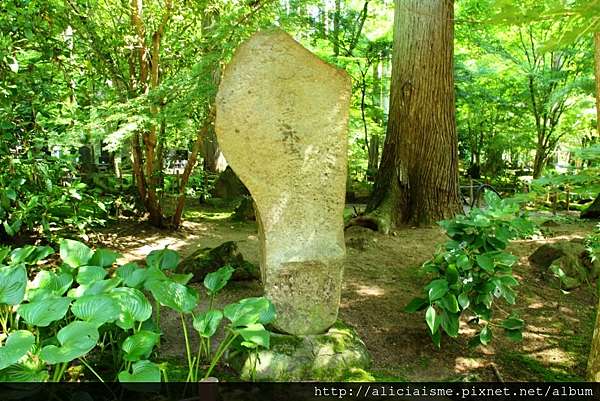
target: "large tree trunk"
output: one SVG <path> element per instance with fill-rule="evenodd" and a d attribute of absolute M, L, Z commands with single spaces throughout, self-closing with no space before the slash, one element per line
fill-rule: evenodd
<path fill-rule="evenodd" d="M 452 217 L 460 211 L 458 191 L 458 163 L 453 80 L 453 0 L 396 0 L 395 23 L 390 112 L 383 154 L 374 189 L 367 211 L 376 218 L 380 229 L 386 232 L 389 227 L 404 224 L 426 224 Z"/>
<path fill-rule="evenodd" d="M 600 302 L 599 302 L 594 333 L 592 341 L 590 353 L 588 361 L 588 380 L 593 381 L 600 382 Z M 596 88 L 597 128 L 598 129 L 597 133 L 600 134 L 600 32 L 596 32 L 594 37 L 595 45 L 595 74 Z M 600 213 L 600 194 L 599 194 L 593 204 L 586 211 L 586 212 L 593 208 L 596 204 L 596 211 Z"/>

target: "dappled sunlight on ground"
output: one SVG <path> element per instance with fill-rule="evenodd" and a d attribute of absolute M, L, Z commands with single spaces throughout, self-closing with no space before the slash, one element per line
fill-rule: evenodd
<path fill-rule="evenodd" d="M 460 326 L 460 337 L 453 339 L 443 336 L 441 350 L 434 346 L 425 323 L 423 313 L 407 314 L 402 309 L 414 296 L 422 296 L 422 288 L 430 279 L 419 268 L 446 239 L 440 227 L 400 229 L 387 237 L 368 230 L 364 233 L 363 249 L 356 249 L 348 242 L 339 317 L 356 328 L 373 357 L 373 370 L 408 380 L 497 380 L 497 372 L 506 380 L 576 380 L 582 377 L 588 352 L 597 301 L 591 287 L 584 285 L 568 294 L 561 294 L 560 290 L 544 279 L 541 271 L 529 265 L 528 256 L 543 244 L 582 238 L 594 229 L 594 222 L 577 222 L 559 225 L 547 230 L 547 237 L 512 242 L 508 250 L 519 258 L 514 272 L 519 281 L 517 304 L 513 309 L 503 303 L 495 312 L 494 341 L 487 346 L 469 347 L 468 340 L 477 334 L 482 327 L 462 319 Z M 214 247 L 226 241 L 236 241 L 245 259 L 258 265 L 259 245 L 256 223 L 232 222 L 226 211 L 193 205 L 192 210 L 186 210 L 186 220 L 181 230 L 174 232 L 155 229 L 147 225 L 125 222 L 97 233 L 95 242 L 119 251 L 129 260 L 142 260 L 151 250 L 160 249 L 167 245 L 185 257 L 199 248 Z M 178 315 L 165 314 L 163 318 L 165 333 L 162 351 L 165 357 L 181 358 L 183 346 Z M 231 283 L 217 300 L 218 307 L 245 297 L 262 295 L 259 281 Z M 499 325 L 512 309 L 525 320 L 526 325 L 521 343 L 508 341 Z M 204 306 L 208 300 L 204 295 L 200 301 Z"/>
<path fill-rule="evenodd" d="M 456 357 L 455 362 L 454 371 L 461 374 L 468 373 L 474 370 L 484 368 L 490 363 L 485 360 L 486 359 L 480 358 Z"/>
<path fill-rule="evenodd" d="M 358 294 L 362 296 L 372 296 L 379 297 L 384 295 L 385 294 L 385 290 L 380 287 L 375 286 L 371 286 L 359 285 L 357 289 L 355 290 L 357 294 Z"/>

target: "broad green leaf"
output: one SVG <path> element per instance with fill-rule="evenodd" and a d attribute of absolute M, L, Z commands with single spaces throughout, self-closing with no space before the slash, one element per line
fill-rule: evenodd
<path fill-rule="evenodd" d="M 236 329 L 236 332 L 240 334 L 245 341 L 245 342 L 253 344 L 266 348 L 269 348 L 270 344 L 270 333 L 265 329 L 263 325 L 259 323 L 255 323 L 241 328 Z"/>
<path fill-rule="evenodd" d="M 96 266 L 87 265 L 85 266 L 81 266 L 78 270 L 76 280 L 78 284 L 85 285 L 89 285 L 104 279 L 108 272 L 102 267 Z"/>
<path fill-rule="evenodd" d="M 120 309 L 120 313 L 116 322 L 116 325 L 123 329 L 130 329 L 134 327 L 135 322 L 143 322 L 150 318 L 152 314 L 152 306 L 141 291 L 133 288 L 124 287 L 120 287 L 110 291 L 110 296 L 118 302 Z"/>
<path fill-rule="evenodd" d="M 132 366 L 132 372 L 123 371 L 118 374 L 118 378 L 120 382 L 161 382 L 161 376 L 160 369 L 158 365 L 152 362 L 145 360 L 136 362 Z"/>
<path fill-rule="evenodd" d="M 88 263 L 90 265 L 98 266 L 103 267 L 108 267 L 112 266 L 120 255 L 118 253 L 105 249 L 100 248 L 95 251 L 92 257 Z"/>
<path fill-rule="evenodd" d="M 428 291 L 429 301 L 434 301 L 444 296 L 448 291 L 448 281 L 445 279 L 436 279 L 431 282 L 425 287 Z"/>
<path fill-rule="evenodd" d="M 456 261 L 456 265 L 459 269 L 464 270 L 469 270 L 471 267 L 471 262 L 467 255 L 463 254 L 461 254 L 457 257 Z"/>
<path fill-rule="evenodd" d="M 215 272 L 209 273 L 205 276 L 204 283 L 205 288 L 207 289 L 210 295 L 214 295 L 220 291 L 227 284 L 231 277 L 235 269 L 230 266 L 224 266 L 219 269 Z"/>
<path fill-rule="evenodd" d="M 459 277 L 458 271 L 456 265 L 454 264 L 450 264 L 447 269 L 446 272 L 446 278 L 449 284 L 453 284 L 457 282 Z"/>
<path fill-rule="evenodd" d="M 192 273 L 183 274 L 177 273 L 173 273 L 169 275 L 170 279 L 175 282 L 183 285 L 187 285 L 189 281 L 193 278 L 194 274 Z"/>
<path fill-rule="evenodd" d="M 45 327 L 49 325 L 53 322 L 62 319 L 66 314 L 69 308 L 71 302 L 71 298 L 62 297 L 51 295 L 51 296 L 26 304 L 22 304 L 17 308 L 17 313 L 30 325 L 41 327 Z"/>
<path fill-rule="evenodd" d="M 50 255 L 54 253 L 54 251 L 51 247 L 47 246 L 33 246 L 29 245 L 22 248 L 18 248 L 13 250 L 10 255 L 12 264 L 24 263 L 29 264 L 34 264 Z"/>
<path fill-rule="evenodd" d="M 128 361 L 138 361 L 142 359 L 147 359 L 150 355 L 154 347 L 158 342 L 160 338 L 160 334 L 150 331 L 142 330 L 137 333 L 125 339 L 122 345 L 122 349 L 125 353 L 124 359 Z"/>
<path fill-rule="evenodd" d="M 58 273 L 46 270 L 42 270 L 38 272 L 33 281 L 31 281 L 27 290 L 27 297 L 29 301 L 33 301 L 37 299 L 37 290 L 45 290 L 50 293 L 57 296 L 61 296 L 70 288 L 74 278 L 68 273 Z"/>
<path fill-rule="evenodd" d="M 164 249 L 151 251 L 146 258 L 146 262 L 149 267 L 155 266 L 162 270 L 166 270 L 175 269 L 179 262 L 179 255 L 174 251 L 166 248 Z"/>
<path fill-rule="evenodd" d="M 480 342 L 484 345 L 486 345 L 490 343 L 492 338 L 492 332 L 487 325 L 481 330 L 479 334 L 479 338 Z"/>
<path fill-rule="evenodd" d="M 468 308 L 470 304 L 470 301 L 468 295 L 465 293 L 461 293 L 458 298 L 458 302 L 460 306 L 463 310 Z"/>
<path fill-rule="evenodd" d="M 441 317 L 441 325 L 445 332 L 451 337 L 457 337 L 459 330 L 459 319 L 460 315 L 456 313 L 452 313 L 444 312 Z"/>
<path fill-rule="evenodd" d="M 276 311 L 274 306 L 271 301 L 267 298 L 263 297 L 252 297 L 248 298 L 240 299 L 239 303 L 245 306 L 250 306 L 257 309 L 259 312 L 259 317 L 258 322 L 264 325 L 270 323 L 274 321 L 276 317 Z"/>
<path fill-rule="evenodd" d="M 4 369 L 0 370 L 0 382 L 18 382 L 23 383 L 44 382 L 48 381 L 49 376 L 46 365 L 42 362 L 33 363 L 26 361 L 28 362 L 22 363 L 14 364 Z"/>
<path fill-rule="evenodd" d="M 154 281 L 166 281 L 171 280 L 167 277 L 165 273 L 156 266 L 150 266 L 145 269 L 146 271 L 146 278 L 144 284 L 144 286 L 147 290 L 148 288 L 146 284 L 149 282 Z"/>
<path fill-rule="evenodd" d="M 68 239 L 63 239 L 60 243 L 60 255 L 64 263 L 74 268 L 88 264 L 94 253 L 91 249 L 84 244 L 80 242 Z"/>
<path fill-rule="evenodd" d="M 409 313 L 413 313 L 420 310 L 424 309 L 429 303 L 426 299 L 417 297 L 411 300 L 404 308 L 404 312 Z"/>
<path fill-rule="evenodd" d="M 35 342 L 35 338 L 33 334 L 26 330 L 18 330 L 10 333 L 4 344 L 0 349 L 0 370 L 4 369 L 11 365 L 16 363 L 28 353 L 33 347 Z"/>
<path fill-rule="evenodd" d="M 241 300 L 237 303 L 227 305 L 224 309 L 223 313 L 226 318 L 231 321 L 233 327 L 241 326 L 245 326 L 256 323 L 267 324 L 275 319 L 275 311 L 271 302 L 267 299 L 263 297 L 258 298 L 249 298 Z"/>
<path fill-rule="evenodd" d="M 220 323 L 223 317 L 223 313 L 219 310 L 210 310 L 199 315 L 194 317 L 193 322 L 193 326 L 200 336 L 205 338 L 209 338 L 213 336 L 217 330 Z"/>
<path fill-rule="evenodd" d="M 102 280 L 94 282 L 88 285 L 81 285 L 68 291 L 67 296 L 74 298 L 78 298 L 85 295 L 93 295 L 112 292 L 120 283 L 121 279 L 117 277 L 112 277 L 114 278 Z"/>
<path fill-rule="evenodd" d="M 69 362 L 86 354 L 94 348 L 99 338 L 99 334 L 96 326 L 88 322 L 74 321 L 60 330 L 56 336 L 61 346 L 50 345 L 43 347 L 40 353 L 40 358 L 49 364 L 53 364 Z"/>
<path fill-rule="evenodd" d="M 10 255 L 12 265 L 13 264 L 26 263 L 29 257 L 36 249 L 36 247 L 31 245 L 29 245 L 22 248 L 17 248 L 12 251 Z"/>
<path fill-rule="evenodd" d="M 524 325 L 524 320 L 513 317 L 508 317 L 510 318 L 505 319 L 501 324 L 502 327 L 508 330 L 519 330 L 523 329 Z"/>
<path fill-rule="evenodd" d="M 476 259 L 477 263 L 481 268 L 489 273 L 493 272 L 494 270 L 494 263 L 493 259 L 488 256 L 484 254 L 479 254 L 481 255 L 477 255 Z"/>
<path fill-rule="evenodd" d="M 427 308 L 427 309 L 425 317 L 426 321 L 427 324 L 431 332 L 431 333 L 435 333 L 436 329 L 435 325 L 436 317 L 436 312 L 432 305 Z"/>
<path fill-rule="evenodd" d="M 194 289 L 169 280 L 163 281 L 153 280 L 146 283 L 146 288 L 148 288 L 154 297 L 161 305 L 166 306 L 178 312 L 185 313 L 189 313 L 195 308 L 198 303 L 198 294 Z"/>
<path fill-rule="evenodd" d="M 455 295 L 451 293 L 447 293 L 444 297 L 441 298 L 440 302 L 443 307 L 448 311 L 452 313 L 456 313 L 460 311 L 456 296 Z"/>
<path fill-rule="evenodd" d="M 508 338 L 512 341 L 518 342 L 522 341 L 523 337 L 522 332 L 520 329 L 517 329 L 513 330 L 505 330 L 505 333 Z"/>
<path fill-rule="evenodd" d="M 19 264 L 14 266 L 0 267 L 0 304 L 16 305 L 22 302 L 24 298 L 27 282 L 27 273 L 24 264 Z"/>
<path fill-rule="evenodd" d="M 509 275 L 504 275 L 506 276 L 498 276 L 497 279 L 505 286 L 515 286 L 519 284 L 519 283 L 514 277 Z"/>
<path fill-rule="evenodd" d="M 129 287 L 138 287 L 143 284 L 147 277 L 147 269 L 141 268 L 135 263 L 127 263 L 127 264 L 120 266 L 116 269 L 116 275 L 122 279 L 124 284 Z"/>
<path fill-rule="evenodd" d="M 3 227 L 7 234 L 8 235 L 12 237 L 13 236 L 17 233 L 15 231 L 8 222 L 4 221 L 3 223 Z"/>
<path fill-rule="evenodd" d="M 504 252 L 500 252 L 499 254 L 494 257 L 495 263 L 509 267 L 510 267 L 514 265 L 518 259 L 517 257 L 511 254 Z"/>
<path fill-rule="evenodd" d="M 49 256 L 53 254 L 55 252 L 53 248 L 49 246 L 37 246 L 36 249 L 32 255 L 30 259 L 30 263 L 37 263 L 37 262 L 45 259 Z"/>
<path fill-rule="evenodd" d="M 509 287 L 502 287 L 501 292 L 501 294 L 509 304 L 513 305 L 516 301 L 516 293 Z"/>
<path fill-rule="evenodd" d="M 97 294 L 95 295 L 86 295 L 79 298 L 75 301 L 71 307 L 72 313 L 79 319 L 92 323 L 97 327 L 98 327 L 105 323 L 114 321 L 118 319 L 120 315 L 120 305 L 113 297 L 108 294 Z"/>

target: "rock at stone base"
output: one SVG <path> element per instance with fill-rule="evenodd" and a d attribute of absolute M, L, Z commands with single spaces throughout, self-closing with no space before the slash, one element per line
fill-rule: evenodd
<path fill-rule="evenodd" d="M 238 221 L 256 221 L 256 216 L 255 212 L 252 198 L 249 196 L 244 196 L 236 208 L 232 217 L 233 220 Z"/>
<path fill-rule="evenodd" d="M 587 280 L 593 280 L 597 278 L 600 272 L 600 261 L 596 261 L 592 262 L 586 250 L 585 245 L 582 240 L 574 239 L 575 240 L 557 242 L 553 244 L 545 244 L 538 248 L 528 259 L 532 265 L 542 270 L 542 277 L 548 281 L 558 280 L 550 270 L 551 265 L 558 266 L 565 273 L 566 277 L 562 279 L 561 288 L 567 290 L 571 290 L 578 287 Z"/>
<path fill-rule="evenodd" d="M 314 335 L 296 336 L 271 333 L 270 350 L 263 349 L 258 352 L 258 359 L 256 354 L 232 354 L 229 358 L 230 365 L 239 373 L 242 380 L 270 381 L 340 381 L 349 377 L 369 375 L 362 370 L 370 368 L 371 358 L 365 345 L 353 328 L 338 320 L 328 331 L 322 334 Z"/>
<path fill-rule="evenodd" d="M 202 281 L 207 274 L 213 272 L 226 265 L 232 266 L 235 270 L 232 276 L 232 280 L 251 280 L 260 278 L 260 272 L 258 267 L 244 259 L 237 245 L 234 241 L 228 241 L 214 248 L 203 248 L 196 251 L 181 261 L 177 268 L 177 273 L 193 273 L 194 275 L 190 282 L 197 282 Z"/>

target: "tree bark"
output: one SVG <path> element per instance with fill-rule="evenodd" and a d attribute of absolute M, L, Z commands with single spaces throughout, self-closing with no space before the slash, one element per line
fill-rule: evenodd
<path fill-rule="evenodd" d="M 198 133 L 183 173 L 180 182 L 178 199 L 176 209 L 171 221 L 171 225 L 173 229 L 177 229 L 181 226 L 182 216 L 185 204 L 185 189 L 197 161 L 197 157 L 202 145 L 203 137 L 204 139 L 210 126 L 213 125 L 213 117 L 208 117 L 206 123 Z"/>
<path fill-rule="evenodd" d="M 458 191 L 458 158 L 455 116 L 453 73 L 453 0 L 396 0 L 390 112 L 382 157 L 373 192 L 366 211 L 376 217 L 380 230 L 387 231 L 390 227 L 405 224 L 427 224 L 452 217 L 460 211 Z"/>
<path fill-rule="evenodd" d="M 341 0 L 335 0 L 335 6 L 333 20 L 333 54 L 336 58 L 340 53 L 339 40 L 340 28 Z"/>
<path fill-rule="evenodd" d="M 162 227 L 164 223 L 163 211 L 157 193 L 157 187 L 160 180 L 160 175 L 162 168 L 162 146 L 158 137 L 158 128 L 156 124 L 152 124 L 149 128 L 141 133 L 133 133 L 132 140 L 133 170 L 139 195 L 149 215 L 150 222 L 157 227 Z M 131 18 L 131 24 L 136 34 L 137 62 L 138 72 L 136 76 L 136 65 L 133 56 L 129 61 L 130 85 L 135 95 L 147 94 L 149 89 L 156 89 L 160 82 L 160 48 L 163 35 L 171 15 L 172 4 L 171 0 L 166 1 L 165 8 L 159 25 L 152 35 L 150 49 L 146 44 L 146 29 L 143 19 L 143 0 L 131 0 L 130 6 Z M 150 113 L 155 116 L 159 113 L 159 104 L 151 104 Z M 140 144 L 140 135 L 142 140 Z"/>
<path fill-rule="evenodd" d="M 592 340 L 591 348 L 588 360 L 588 370 L 587 375 L 589 381 L 600 382 L 600 312 L 600 299 L 599 301 L 596 319 L 595 328 Z M 596 94 L 597 128 L 598 129 L 597 133 L 600 134 L 600 32 L 596 32 L 594 36 L 595 48 L 595 72 Z M 599 194 L 593 204 L 586 211 L 590 210 L 596 203 L 597 211 L 600 212 L 600 194 Z"/>

